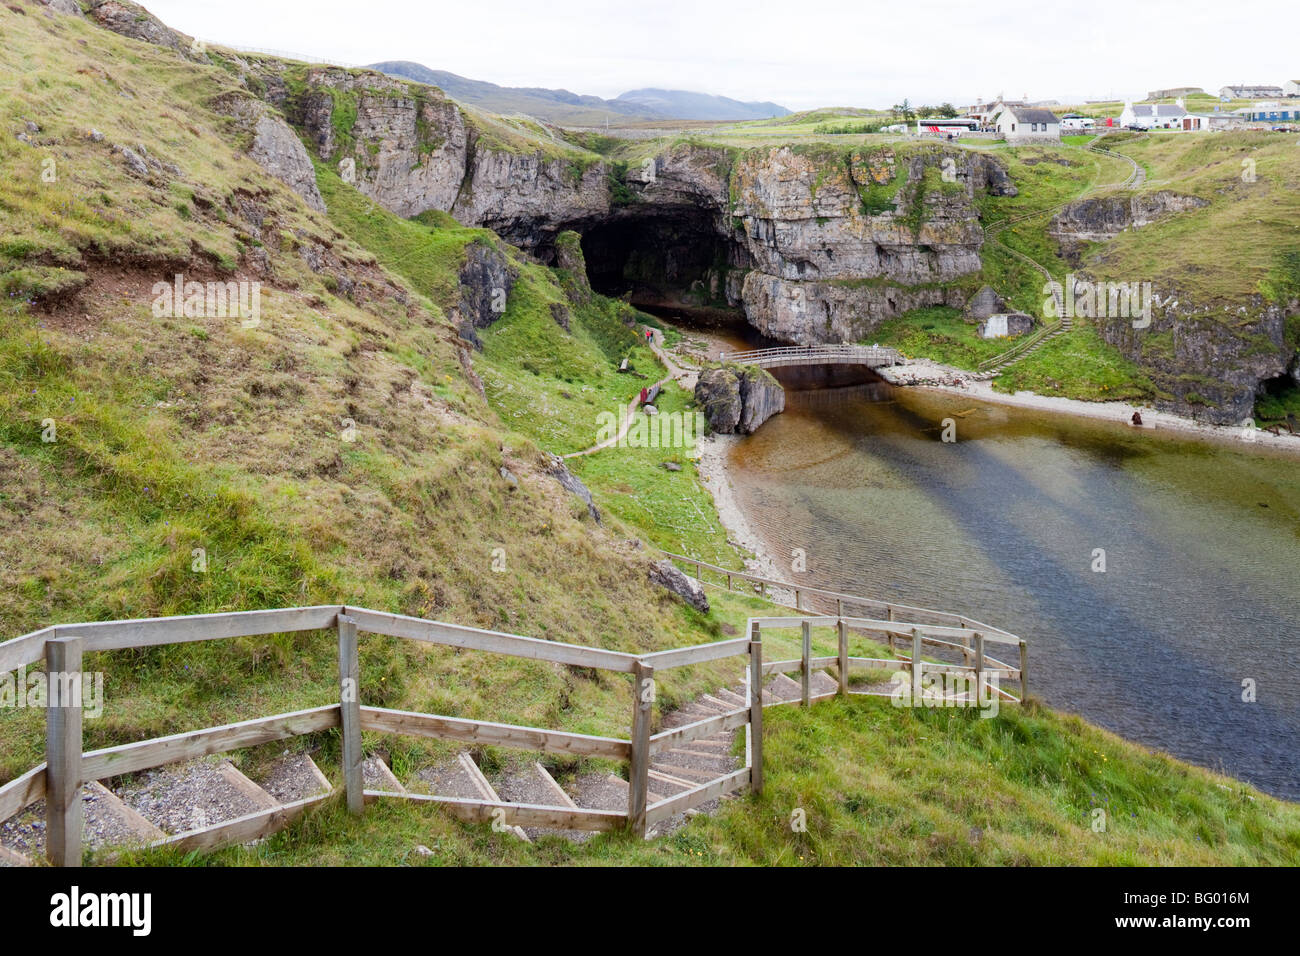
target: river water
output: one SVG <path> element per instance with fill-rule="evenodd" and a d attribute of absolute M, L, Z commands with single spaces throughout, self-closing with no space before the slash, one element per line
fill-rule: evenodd
<path fill-rule="evenodd" d="M 798 547 L 807 553 L 807 573 L 787 575 L 814 585 L 966 614 L 1020 635 L 1029 642 L 1031 692 L 1056 709 L 1073 711 L 1136 742 L 1238 777 L 1279 796 L 1300 800 L 1300 460 L 1237 442 L 1229 445 L 1187 440 L 1110 423 L 976 402 L 962 395 L 880 385 L 787 394 L 787 410 L 733 448 L 728 469 L 741 506 L 780 564 Z M 941 421 L 954 420 L 956 442 L 943 442 Z M 1255 702 L 1242 698 L 1253 681 Z"/>

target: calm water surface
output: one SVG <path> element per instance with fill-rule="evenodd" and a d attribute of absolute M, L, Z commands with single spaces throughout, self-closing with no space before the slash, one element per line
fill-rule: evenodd
<path fill-rule="evenodd" d="M 1113 424 L 985 404 L 957 395 L 883 385 L 788 394 L 787 410 L 734 447 L 729 470 L 740 501 L 776 556 L 806 548 L 808 583 L 967 614 L 1019 634 L 1029 640 L 1031 691 L 1054 707 L 1077 713 L 1136 742 L 1230 774 L 1280 796 L 1300 800 L 1300 460 L 1244 445 L 1195 442 Z M 686 330 L 718 347 L 746 347 L 744 332 Z M 957 443 L 942 443 L 940 422 L 951 415 L 957 423 Z M 1242 702 L 1245 679 L 1255 680 L 1257 703 Z M 1092 571 L 1095 548 L 1105 550 L 1105 573 Z"/>

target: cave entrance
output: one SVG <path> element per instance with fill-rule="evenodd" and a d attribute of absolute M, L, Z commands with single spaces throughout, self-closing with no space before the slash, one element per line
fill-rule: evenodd
<path fill-rule="evenodd" d="M 670 310 L 702 318 L 714 314 L 719 318 L 743 318 L 743 311 L 727 302 L 727 277 L 732 265 L 729 242 L 715 231 L 713 212 L 694 207 L 653 208 L 617 210 L 613 217 L 583 229 L 581 242 L 590 283 L 595 291 L 611 297 L 629 296 L 632 303 L 649 311 Z"/>

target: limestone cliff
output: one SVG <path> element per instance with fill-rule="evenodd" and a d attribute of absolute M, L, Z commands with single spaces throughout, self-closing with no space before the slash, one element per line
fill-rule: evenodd
<path fill-rule="evenodd" d="M 1136 195 L 1120 194 L 1080 200 L 1067 205 L 1053 217 L 1048 227 L 1048 234 L 1056 239 L 1066 257 L 1075 262 L 1084 243 L 1108 240 L 1129 229 L 1142 228 L 1174 214 L 1208 205 L 1205 199 L 1164 190 Z"/>
<path fill-rule="evenodd" d="M 1150 327 L 1134 328 L 1130 319 L 1094 319 L 1103 338 L 1146 369 L 1165 396 L 1156 402 L 1158 408 L 1217 424 L 1239 424 L 1253 417 L 1256 397 L 1264 381 L 1287 374 L 1291 352 L 1286 346 L 1286 311 L 1255 296 L 1249 306 L 1228 309 L 1171 298 L 1153 307 Z"/>

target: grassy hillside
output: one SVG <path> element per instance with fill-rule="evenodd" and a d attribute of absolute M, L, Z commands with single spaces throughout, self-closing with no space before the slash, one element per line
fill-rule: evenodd
<path fill-rule="evenodd" d="M 606 513 L 602 527 L 548 475 L 546 454 L 587 443 L 595 412 L 626 400 L 641 383 L 613 371 L 625 354 L 650 381 L 663 374 L 627 328 L 621 303 L 571 295 L 573 279 L 508 251 L 520 277 L 502 320 L 483 333 L 484 352 L 467 353 L 447 315 L 467 245 L 498 240 L 435 215 L 407 223 L 372 205 L 322 169 L 317 175 L 330 212 L 317 215 L 245 156 L 242 129 L 211 106 L 237 90 L 232 76 L 18 1 L 0 9 L 0 66 L 12 80 L 0 97 L 0 279 L 7 291 L 0 313 L 0 637 L 55 623 L 338 601 L 634 652 L 737 634 L 750 614 L 773 612 L 753 598 L 720 595 L 708 616 L 689 610 L 646 581 L 647 549 L 628 542 L 634 536 L 735 561 L 688 463 L 672 474 L 660 468 L 677 450 L 637 449 L 574 462 Z M 1140 751 L 1078 721 L 1034 709 L 989 720 L 856 700 L 770 712 L 766 796 L 738 800 L 661 843 L 641 844 L 616 834 L 579 847 L 548 842 L 531 849 L 425 808 L 376 806 L 356 820 L 334 799 L 256 849 L 230 849 L 205 860 L 224 864 L 409 863 L 416 843 L 435 849 L 429 863 L 1297 862 L 1297 809 L 1218 776 Z M 88 749 L 333 701 L 337 697 L 334 635 L 306 633 L 89 656 L 86 667 L 107 672 L 105 717 L 85 722 Z M 627 733 L 630 684 L 605 674 L 369 637 L 362 643 L 362 685 L 365 703 L 619 736 Z M 154 314 L 154 284 L 180 273 L 201 280 L 262 281 L 261 318 Z M 0 711 L 0 781 L 42 760 L 44 725 L 37 710 Z M 734 677 L 719 664 L 663 674 L 657 687 L 658 713 Z M 403 775 L 447 752 L 434 743 L 366 735 Z M 301 740 L 337 782 L 338 736 L 324 733 Z M 138 175 L 114 143 L 159 160 Z M 1092 833 L 1090 809 L 1114 807 L 1106 834 Z M 808 833 L 790 832 L 792 809 L 808 811 Z M 688 397 L 669 388 L 661 407 L 683 411 Z M 233 755 L 246 768 L 268 758 L 265 749 Z M 570 331 L 557 325 L 552 305 L 570 309 Z M 562 779 L 581 766 L 559 758 L 551 763 Z M 203 862 L 159 853 L 148 862 Z"/>
<path fill-rule="evenodd" d="M 8 174 L 0 185 L 0 245 L 11 296 L 0 319 L 0 507 L 7 530 L 0 548 L 0 624 L 6 638 L 55 622 L 342 601 L 626 650 L 693 643 L 717 632 L 645 580 L 645 553 L 628 550 L 622 529 L 603 529 L 549 476 L 540 446 L 501 421 L 466 376 L 455 334 L 435 300 L 454 286 L 454 268 L 470 230 L 448 229 L 420 248 L 423 289 L 383 269 L 377 258 L 242 157 L 229 122 L 206 107 L 232 83 L 225 71 L 193 65 L 74 20 L 0 12 L 10 42 L 0 54 L 5 71 L 21 80 L 0 98 L 0 151 Z M 331 636 L 300 635 L 140 652 L 108 659 L 110 705 L 105 718 L 86 727 L 90 747 L 325 702 L 335 695 Z M 500 663 L 489 703 L 473 666 L 451 653 L 375 641 L 367 648 L 367 692 L 376 703 L 616 730 L 625 720 L 616 701 L 627 689 L 531 663 Z M 260 327 L 225 318 L 154 318 L 152 285 L 177 273 L 263 282 Z M 28 711 L 0 715 L 0 772 L 8 776 L 40 760 L 41 730 Z M 128 143 L 181 168 L 182 175 L 132 176 L 112 143 Z M 86 286 L 76 300 L 59 294 L 52 277 Z M 32 147 L 15 138 L 29 120 L 41 128 Z M 507 573 L 491 570 L 495 548 L 505 549 Z M 57 180 L 42 180 L 43 159 L 57 162 Z M 408 225 L 385 218 L 391 244 Z M 206 552 L 207 571 L 192 572 L 196 547 Z M 261 228 L 242 217 L 250 202 L 257 205 Z M 45 420 L 56 423 L 56 442 L 42 442 Z M 516 489 L 499 474 L 502 465 L 520 478 Z M 314 273 L 307 255 L 328 263 Z"/>

